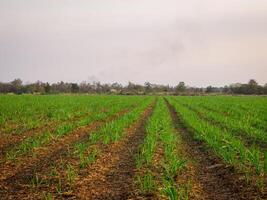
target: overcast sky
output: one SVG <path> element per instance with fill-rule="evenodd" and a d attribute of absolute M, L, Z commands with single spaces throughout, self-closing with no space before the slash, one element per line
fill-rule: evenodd
<path fill-rule="evenodd" d="M 181 81 L 185 81 L 187 85 L 196 86 L 205 86 L 209 85 L 222 86 L 226 84 L 237 82 L 247 82 L 250 78 L 254 78 L 261 84 L 267 83 L 267 0 L 139 0 L 7 0 L 0 0 L 0 81 L 9 81 L 16 78 L 32 82 L 38 80 L 52 82 L 64 81 L 75 82 L 98 80 L 102 82 L 119 82 L 124 84 L 130 81 L 137 83 L 143 83 L 147 81 L 174 85 Z"/>

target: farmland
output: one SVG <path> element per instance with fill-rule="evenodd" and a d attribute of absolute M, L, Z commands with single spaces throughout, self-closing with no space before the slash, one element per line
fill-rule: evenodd
<path fill-rule="evenodd" d="M 258 96 L 130 96 L 108 95 L 0 95 L 0 199 L 157 199 L 267 199 L 267 98 Z"/>

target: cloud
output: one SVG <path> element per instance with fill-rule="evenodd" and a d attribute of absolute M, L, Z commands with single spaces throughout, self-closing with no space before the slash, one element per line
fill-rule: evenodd
<path fill-rule="evenodd" d="M 96 76 L 101 82 L 124 82 L 133 81 L 142 83 L 146 81 L 175 84 L 182 80 L 194 85 L 223 85 L 227 82 L 235 82 L 246 81 L 250 78 L 255 78 L 261 83 L 266 83 L 267 65 L 266 53 L 267 49 L 267 24 L 267 2 L 263 0 L 231 0 L 219 1 L 205 0 L 201 1 L 195 0 L 182 1 L 172 0 L 147 0 L 138 2 L 126 0 L 87 1 L 79 0 L 64 0 L 52 1 L 30 0 L 26 3 L 18 0 L 1 1 L 0 14 L 1 23 L 0 28 L 0 81 L 8 81 L 17 77 L 31 81 L 39 80 L 55 82 L 60 80 L 67 81 L 78 81 L 86 80 L 91 76 Z"/>

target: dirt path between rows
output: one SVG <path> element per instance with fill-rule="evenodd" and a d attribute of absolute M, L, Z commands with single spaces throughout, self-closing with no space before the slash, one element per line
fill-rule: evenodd
<path fill-rule="evenodd" d="M 126 131 L 127 133 L 123 139 L 108 146 L 102 148 L 102 155 L 92 166 L 88 167 L 84 173 L 86 176 L 77 184 L 75 194 L 77 198 L 82 199 L 92 199 L 96 200 L 101 199 L 112 199 L 116 200 L 125 199 L 133 199 L 136 195 L 136 189 L 134 185 L 134 177 L 136 169 L 135 158 L 134 157 L 138 150 L 139 146 L 143 141 L 145 136 L 145 123 L 151 114 L 154 107 L 155 103 L 149 107 L 138 121 Z"/>
<path fill-rule="evenodd" d="M 73 131 L 74 132 L 47 146 L 39 149 L 35 152 L 38 156 L 29 155 L 22 159 L 21 164 L 14 164 L 4 165 L 0 166 L 1 173 L 0 178 L 0 199 L 21 199 L 20 196 L 25 197 L 29 189 L 29 185 L 32 179 L 35 175 L 43 170 L 48 169 L 51 163 L 65 156 L 68 152 L 69 147 L 76 143 L 76 142 L 85 140 L 88 136 L 88 132 L 89 133 L 97 129 L 104 124 L 117 118 L 130 110 L 126 109 L 121 111 L 110 117 L 102 121 L 97 121 L 90 124 L 84 127 L 81 127 Z M 29 196 L 25 199 L 31 199 Z"/>
<path fill-rule="evenodd" d="M 3 160 L 4 160 L 6 153 L 13 148 L 22 143 L 25 139 L 43 134 L 45 130 L 46 131 L 54 132 L 59 126 L 64 124 L 78 121 L 87 117 L 93 114 L 92 112 L 86 112 L 80 115 L 76 115 L 68 119 L 66 119 L 59 121 L 51 121 L 39 127 L 31 129 L 29 129 L 19 134 L 13 133 L 6 133 L 2 134 L 0 130 L 0 134 L 1 136 L 0 145 L 0 163 L 2 159 Z M 139 104 L 133 104 L 128 107 L 132 108 L 138 105 Z M 104 113 L 108 110 L 104 109 L 99 110 Z"/>
<path fill-rule="evenodd" d="M 52 132 L 55 131 L 58 126 L 65 123 L 68 123 L 80 120 L 80 119 L 84 118 L 89 115 L 91 115 L 91 113 L 86 113 L 84 114 L 79 116 L 75 116 L 69 119 L 64 120 L 60 121 L 54 121 L 48 122 L 45 124 L 39 127 L 27 130 L 20 134 L 12 133 L 7 134 L 3 134 L 1 137 L 0 144 L 0 159 L 3 159 L 6 153 L 10 150 L 18 145 L 24 140 L 28 138 L 42 134 L 44 131 L 48 131 Z"/>
<path fill-rule="evenodd" d="M 205 144 L 201 142 L 193 140 L 193 132 L 185 127 L 180 118 L 180 117 L 166 99 L 165 100 L 167 105 L 173 121 L 175 125 L 178 132 L 181 136 L 184 150 L 190 158 L 192 160 L 195 162 L 194 168 L 196 179 L 200 184 L 203 191 L 201 195 L 203 195 L 195 199 L 223 200 L 242 200 L 263 199 L 267 199 L 267 194 L 262 193 L 255 187 L 248 185 L 241 177 L 241 175 L 235 172 L 233 168 L 228 166 L 213 153 L 214 152 L 209 151 Z"/>

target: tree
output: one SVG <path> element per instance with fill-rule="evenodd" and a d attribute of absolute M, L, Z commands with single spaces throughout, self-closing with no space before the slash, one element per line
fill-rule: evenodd
<path fill-rule="evenodd" d="M 28 84 L 25 86 L 26 88 L 27 93 L 29 93 L 33 94 L 35 91 L 35 84 Z"/>
<path fill-rule="evenodd" d="M 79 92 L 84 93 L 91 93 L 89 92 L 93 93 L 94 91 L 93 85 L 90 85 L 92 84 L 85 82 L 87 81 L 82 81 L 79 85 Z"/>
<path fill-rule="evenodd" d="M 176 87 L 175 89 L 177 93 L 180 93 L 185 92 L 186 88 L 185 83 L 183 82 L 179 82 L 179 83 Z"/>
<path fill-rule="evenodd" d="M 94 82 L 93 84 L 94 88 L 97 93 L 102 93 L 102 86 L 100 82 Z"/>
<path fill-rule="evenodd" d="M 71 83 L 71 92 L 74 93 L 78 93 L 79 91 L 79 87 L 77 83 Z"/>
<path fill-rule="evenodd" d="M 72 92 L 71 89 L 71 83 L 65 83 L 62 81 L 58 82 L 57 84 L 53 84 L 52 86 L 53 90 L 55 90 L 57 92 L 61 93 L 65 93 Z"/>
<path fill-rule="evenodd" d="M 22 80 L 20 79 L 15 79 L 11 82 L 12 86 L 16 87 L 20 87 L 22 84 Z"/>
<path fill-rule="evenodd" d="M 224 85 L 222 92 L 225 93 L 229 93 L 230 92 L 230 88 L 226 85 L 225 87 Z"/>
<path fill-rule="evenodd" d="M 145 94 L 147 94 L 151 92 L 152 90 L 152 88 L 151 83 L 147 82 L 146 81 L 144 85 L 145 89 Z"/>
<path fill-rule="evenodd" d="M 267 95 L 267 82 L 263 87 L 263 91 L 265 91 L 263 93 Z"/>
<path fill-rule="evenodd" d="M 103 84 L 102 87 L 102 91 L 105 93 L 110 93 L 110 90 L 111 88 L 109 84 Z"/>
<path fill-rule="evenodd" d="M 45 91 L 44 86 L 45 88 L 45 84 L 40 81 L 38 81 L 34 84 L 35 86 L 35 92 L 40 93 L 44 93 Z"/>
<path fill-rule="evenodd" d="M 51 92 L 51 87 L 49 83 L 47 82 L 44 87 L 45 93 L 48 94 Z"/>
<path fill-rule="evenodd" d="M 250 79 L 248 83 L 249 86 L 257 86 L 258 84 L 254 79 Z"/>
<path fill-rule="evenodd" d="M 11 83 L 11 91 L 9 91 L 17 94 L 21 93 L 22 85 L 22 80 L 20 79 L 14 79 Z"/>
<path fill-rule="evenodd" d="M 213 92 L 213 87 L 212 86 L 208 86 L 206 89 L 206 93 L 210 93 Z"/>
<path fill-rule="evenodd" d="M 112 89 L 120 90 L 124 87 L 122 85 L 116 82 L 114 83 L 112 83 L 111 86 Z"/>
<path fill-rule="evenodd" d="M 247 85 L 247 93 L 250 94 L 257 94 L 258 92 L 258 83 L 253 79 L 249 80 L 249 81 Z"/>
<path fill-rule="evenodd" d="M 12 87 L 10 83 L 1 83 L 0 81 L 0 93 L 6 93 L 11 92 L 11 87 Z"/>
<path fill-rule="evenodd" d="M 112 83 L 110 87 L 111 87 L 111 90 L 109 90 L 113 93 L 121 93 L 123 88 L 124 87 L 120 84 L 116 82 L 114 83 Z"/>
<path fill-rule="evenodd" d="M 126 88 L 126 94 L 134 94 L 135 84 L 131 82 L 128 82 L 128 84 Z"/>

